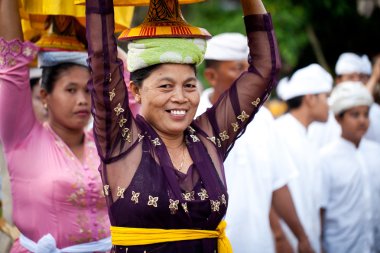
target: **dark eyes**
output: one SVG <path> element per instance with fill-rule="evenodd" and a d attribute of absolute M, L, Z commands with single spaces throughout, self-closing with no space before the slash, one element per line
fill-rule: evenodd
<path fill-rule="evenodd" d="M 184 87 L 189 88 L 197 88 L 197 85 L 192 83 L 189 83 L 184 85 L 186 86 Z"/>
<path fill-rule="evenodd" d="M 163 84 L 159 86 L 159 88 L 166 89 L 170 88 L 172 86 L 169 84 Z"/>
<path fill-rule="evenodd" d="M 184 85 L 185 88 L 190 89 L 197 88 L 197 85 L 193 83 L 188 83 Z M 173 85 L 169 84 L 163 84 L 159 86 L 159 88 L 164 89 L 169 89 L 173 87 Z"/>
<path fill-rule="evenodd" d="M 75 88 L 67 88 L 66 91 L 72 94 L 76 93 L 77 91 L 77 89 Z M 85 93 L 89 94 L 89 89 L 86 88 L 85 91 Z"/>
<path fill-rule="evenodd" d="M 73 88 L 69 88 L 66 90 L 70 93 L 75 93 L 76 91 L 77 90 Z"/>

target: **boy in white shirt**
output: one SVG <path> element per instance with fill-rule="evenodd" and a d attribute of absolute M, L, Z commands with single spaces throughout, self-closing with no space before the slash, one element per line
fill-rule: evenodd
<path fill-rule="evenodd" d="M 380 146 L 375 142 L 363 138 L 369 126 L 369 109 L 373 101 L 372 96 L 361 82 L 343 82 L 333 90 L 329 102 L 336 119 L 343 131 L 340 138 L 324 147 L 321 151 L 322 173 L 322 207 L 321 212 L 323 245 L 326 253 L 357 253 L 374 252 L 375 230 L 378 230 L 379 216 L 380 168 Z"/>

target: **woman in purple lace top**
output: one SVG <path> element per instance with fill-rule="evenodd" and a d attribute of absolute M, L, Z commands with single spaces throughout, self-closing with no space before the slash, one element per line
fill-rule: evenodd
<path fill-rule="evenodd" d="M 199 100 L 195 67 L 203 59 L 204 45 L 200 39 L 160 39 L 132 41 L 129 45 L 128 67 L 131 72 L 131 86 L 134 97 L 141 105 L 140 114 L 134 118 L 128 105 L 128 94 L 123 78 L 123 64 L 117 57 L 116 41 L 114 37 L 114 20 L 112 0 L 87 1 L 87 37 L 89 44 L 89 61 L 92 75 L 89 84 L 92 97 L 92 111 L 94 118 L 94 130 L 98 151 L 102 162 L 100 168 L 112 226 L 142 228 L 215 230 L 225 215 L 228 201 L 223 168 L 223 162 L 235 141 L 239 137 L 276 84 L 276 75 L 280 67 L 280 61 L 271 19 L 260 0 L 241 0 L 242 3 L 250 53 L 247 57 L 250 65 L 248 70 L 240 76 L 215 105 L 204 114 L 193 120 Z M 211 239 L 186 240 L 135 246 L 114 246 L 114 252 L 132 253 L 136 252 L 205 253 L 217 252 L 217 238 Z M 186 56 L 189 51 L 181 52 L 181 48 L 191 47 L 190 43 L 195 44 L 194 55 Z M 173 56 L 172 51 L 183 56 L 182 60 Z M 163 54 L 155 61 L 154 56 L 158 52 Z M 166 55 L 164 50 L 172 52 Z"/>

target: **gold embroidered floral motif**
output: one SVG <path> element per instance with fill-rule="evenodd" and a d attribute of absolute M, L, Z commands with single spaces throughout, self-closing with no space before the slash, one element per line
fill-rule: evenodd
<path fill-rule="evenodd" d="M 223 131 L 223 132 L 219 134 L 221 140 L 224 141 L 230 138 L 229 137 L 227 134 L 227 131 Z"/>
<path fill-rule="evenodd" d="M 33 52 L 33 51 L 30 47 L 26 47 L 22 50 L 24 51 L 22 52 L 24 56 L 28 57 L 32 56 Z"/>
<path fill-rule="evenodd" d="M 117 116 L 118 116 L 125 111 L 124 110 L 123 108 L 122 108 L 120 103 L 118 103 L 117 107 L 114 108 L 114 110 Z"/>
<path fill-rule="evenodd" d="M 190 126 L 188 126 L 188 131 L 189 129 L 190 134 L 194 134 L 195 132 L 195 130 Z"/>
<path fill-rule="evenodd" d="M 158 197 L 152 197 L 150 194 L 149 197 L 148 206 L 152 206 L 157 207 L 157 205 Z"/>
<path fill-rule="evenodd" d="M 261 101 L 260 98 L 257 98 L 256 100 L 252 102 L 252 104 L 254 107 L 258 107 L 258 105 Z"/>
<path fill-rule="evenodd" d="M 183 203 L 181 204 L 185 212 L 188 213 L 189 211 L 188 210 L 187 203 Z"/>
<path fill-rule="evenodd" d="M 217 145 L 220 149 L 221 146 L 221 142 L 219 138 L 216 139 L 217 143 Z"/>
<path fill-rule="evenodd" d="M 140 141 L 146 136 L 139 134 L 138 134 L 138 142 L 142 142 Z"/>
<path fill-rule="evenodd" d="M 122 131 L 122 136 L 125 137 L 127 136 L 125 135 L 129 132 L 129 128 L 123 128 Z"/>
<path fill-rule="evenodd" d="M 195 135 L 190 135 L 190 137 L 191 137 L 193 142 L 199 142 L 200 141 L 198 137 Z"/>
<path fill-rule="evenodd" d="M 210 199 L 211 206 L 211 210 L 214 212 L 219 211 L 220 203 L 220 201 L 216 200 L 215 201 L 211 200 Z"/>
<path fill-rule="evenodd" d="M 10 46 L 10 50 L 13 55 L 17 56 L 21 51 L 21 47 L 18 43 L 14 43 Z"/>
<path fill-rule="evenodd" d="M 138 203 L 138 199 L 140 195 L 141 194 L 137 192 L 136 194 L 133 190 L 132 192 L 131 202 L 132 200 L 136 205 Z"/>
<path fill-rule="evenodd" d="M 171 214 L 175 214 L 177 212 L 178 208 L 179 200 L 175 200 L 175 201 L 171 199 L 169 199 L 170 205 L 169 203 L 169 207 Z"/>
<path fill-rule="evenodd" d="M 117 189 L 117 197 L 125 198 L 124 197 L 125 188 L 122 188 L 118 186 Z"/>
<path fill-rule="evenodd" d="M 219 198 L 222 204 L 224 204 L 226 207 L 227 203 L 226 198 L 224 194 L 222 194 Z"/>
<path fill-rule="evenodd" d="M 130 143 L 132 142 L 131 136 L 131 132 L 128 132 L 125 138 L 125 142 L 126 141 Z"/>
<path fill-rule="evenodd" d="M 155 145 L 153 146 L 157 146 L 161 145 L 160 140 L 158 138 L 154 138 L 156 139 L 152 140 L 152 143 Z"/>
<path fill-rule="evenodd" d="M 216 145 L 216 140 L 215 136 L 211 136 L 213 137 L 207 137 L 207 139 L 208 139 Z"/>
<path fill-rule="evenodd" d="M 107 78 L 109 83 L 111 83 L 112 79 L 112 75 L 113 74 L 109 73 Z"/>
<path fill-rule="evenodd" d="M 188 201 L 196 199 L 194 197 L 195 192 L 193 191 L 190 192 L 182 193 L 181 194 L 184 200 Z"/>
<path fill-rule="evenodd" d="M 14 58 L 10 56 L 8 56 L 7 63 L 8 66 L 11 67 L 16 65 L 16 62 Z"/>
<path fill-rule="evenodd" d="M 108 196 L 109 194 L 109 185 L 105 185 L 103 186 L 104 194 L 104 195 Z"/>
<path fill-rule="evenodd" d="M 127 119 L 126 119 L 122 116 L 120 120 L 119 121 L 119 125 L 121 129 L 127 121 Z"/>
<path fill-rule="evenodd" d="M 241 115 L 240 115 L 236 118 L 242 121 L 240 122 L 243 122 L 250 117 L 249 116 L 248 113 L 247 115 L 245 111 L 242 111 Z"/>
<path fill-rule="evenodd" d="M 113 90 L 109 92 L 110 101 L 113 101 L 114 97 L 116 96 L 115 89 L 116 88 L 112 89 Z"/>
<path fill-rule="evenodd" d="M 233 127 L 233 131 L 235 132 L 238 131 L 239 127 L 240 129 L 238 122 L 234 123 L 231 123 L 232 127 Z"/>
<path fill-rule="evenodd" d="M 202 187 L 201 192 L 198 193 L 198 196 L 202 199 L 200 200 L 204 200 L 208 198 L 209 197 L 207 192 L 205 188 L 204 190 Z"/>

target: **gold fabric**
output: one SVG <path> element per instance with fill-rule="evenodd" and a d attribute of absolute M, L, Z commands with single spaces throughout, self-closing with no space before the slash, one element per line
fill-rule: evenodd
<path fill-rule="evenodd" d="M 150 0 L 114 0 L 114 6 L 145 6 L 149 5 Z M 204 0 L 179 0 L 179 4 L 187 4 L 201 2 L 206 1 Z M 84 5 L 86 0 L 74 0 L 74 3 L 77 4 Z"/>
<path fill-rule="evenodd" d="M 46 15 L 65 15 L 77 17 L 81 24 L 85 26 L 85 6 L 79 5 L 74 4 L 75 0 L 20 0 L 20 6 L 24 11 L 23 17 L 32 20 L 35 15 L 43 15 L 46 20 Z M 130 26 L 132 21 L 133 15 L 134 7 L 119 6 L 114 9 L 115 13 L 116 33 Z M 38 21 L 45 20 L 41 16 Z M 41 25 L 41 23 L 37 21 L 36 25 Z M 27 16 L 25 17 L 25 13 Z M 34 27 L 32 23 L 32 27 Z"/>
<path fill-rule="evenodd" d="M 186 240 L 193 240 L 211 238 L 218 238 L 218 253 L 232 253 L 232 248 L 230 243 L 225 233 L 226 223 L 223 219 L 220 223 L 215 231 L 209 230 L 178 229 L 161 229 L 141 228 L 137 228 L 117 227 L 111 226 L 111 236 L 113 245 L 124 246 L 129 246 L 144 245 L 167 242 L 172 242 Z"/>

